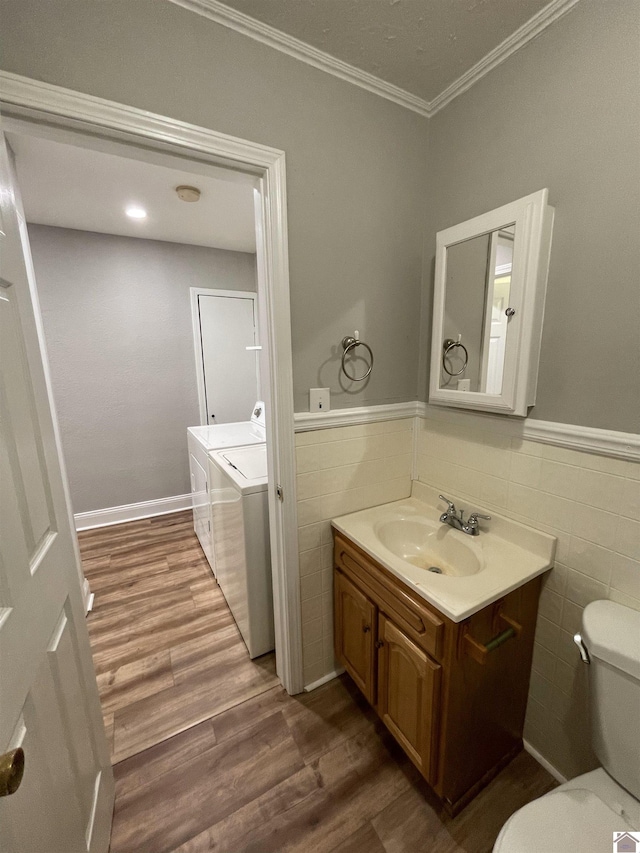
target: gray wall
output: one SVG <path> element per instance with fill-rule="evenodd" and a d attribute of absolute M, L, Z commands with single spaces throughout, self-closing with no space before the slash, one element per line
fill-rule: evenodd
<path fill-rule="evenodd" d="M 287 155 L 295 400 L 298 411 L 307 408 L 307 387 L 326 384 L 339 391 L 338 344 L 344 333 L 357 327 L 375 351 L 376 365 L 372 379 L 352 395 L 342 391 L 332 397 L 336 407 L 426 398 L 435 232 L 547 185 L 556 216 L 537 405 L 531 415 L 536 418 L 630 431 L 638 429 L 637 383 L 640 372 L 637 332 L 639 290 L 638 225 L 638 5 L 636 0 L 585 0 L 431 119 L 427 120 L 171 4 L 157 0 L 111 0 L 107 3 L 66 0 L 1 0 L 4 69 L 157 112 L 284 149 Z M 420 276 L 424 279 L 422 346 L 418 353 Z"/>
<path fill-rule="evenodd" d="M 574 9 L 431 119 L 429 154 L 429 212 L 425 252 L 424 331 L 420 366 L 426 367 L 429 352 L 435 232 L 548 186 L 551 203 L 556 209 L 537 398 L 531 418 L 632 432 L 640 430 L 640 347 L 637 342 L 640 317 L 640 104 L 638 35 L 640 28 L 640 6 L 636 0 L 582 0 Z M 426 373 L 420 373 L 420 395 L 426 400 L 428 382 Z"/>
<path fill-rule="evenodd" d="M 29 224 L 29 233 L 40 298 L 54 391 L 70 485 L 74 513 L 190 493 L 186 429 L 199 422 L 189 287 L 255 290 L 255 255 Z"/>
<path fill-rule="evenodd" d="M 287 166 L 295 409 L 308 410 L 308 387 L 331 386 L 335 407 L 416 399 L 422 247 L 426 197 L 427 119 L 174 5 L 160 0 L 110 0 L 104 3 L 79 0 L 1 0 L 2 66 L 10 71 L 169 116 L 286 150 Z M 356 385 L 353 394 L 340 390 L 337 346 L 344 335 L 357 328 L 373 348 L 377 362 L 370 382 Z"/>

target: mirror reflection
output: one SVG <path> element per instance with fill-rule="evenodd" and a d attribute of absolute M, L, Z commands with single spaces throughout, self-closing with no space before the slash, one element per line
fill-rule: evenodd
<path fill-rule="evenodd" d="M 446 270 L 445 301 L 440 389 L 501 394 L 508 329 L 510 295 L 515 225 L 506 225 L 498 229 L 446 247 Z"/>

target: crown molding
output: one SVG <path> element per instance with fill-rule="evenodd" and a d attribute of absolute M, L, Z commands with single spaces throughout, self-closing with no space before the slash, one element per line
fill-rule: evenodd
<path fill-rule="evenodd" d="M 479 80 L 535 38 L 548 27 L 568 12 L 577 4 L 580 0 L 554 0 L 542 9 L 445 89 L 429 103 L 429 115 L 432 116 L 461 94 L 469 89 Z"/>
<path fill-rule="evenodd" d="M 440 110 L 537 36 L 545 29 L 569 11 L 580 0 L 553 0 L 432 100 L 428 101 L 349 64 L 300 40 L 228 6 L 218 0 L 169 0 L 174 4 L 203 16 L 221 25 L 240 33 L 305 63 L 428 118 Z"/>
<path fill-rule="evenodd" d="M 369 73 L 353 66 L 300 40 L 221 3 L 217 0 L 169 0 L 174 4 L 201 15 L 221 25 L 240 33 L 305 63 L 426 117 L 430 115 L 429 103 L 425 100 Z"/>

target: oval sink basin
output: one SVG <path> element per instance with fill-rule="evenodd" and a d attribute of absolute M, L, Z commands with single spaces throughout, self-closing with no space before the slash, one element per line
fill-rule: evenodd
<path fill-rule="evenodd" d="M 397 557 L 419 568 L 432 572 L 435 578 L 439 574 L 447 576 L 468 576 L 478 573 L 483 567 L 477 544 L 461 541 L 464 535 L 443 524 L 435 524 L 427 519 L 415 518 L 405 518 L 383 521 L 374 525 L 374 532 L 381 544 Z"/>

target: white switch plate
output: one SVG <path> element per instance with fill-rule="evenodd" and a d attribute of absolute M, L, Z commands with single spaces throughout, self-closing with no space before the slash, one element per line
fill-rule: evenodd
<path fill-rule="evenodd" d="M 320 412 L 329 411 L 331 407 L 330 402 L 330 388 L 310 388 L 310 399 L 309 412 Z"/>

